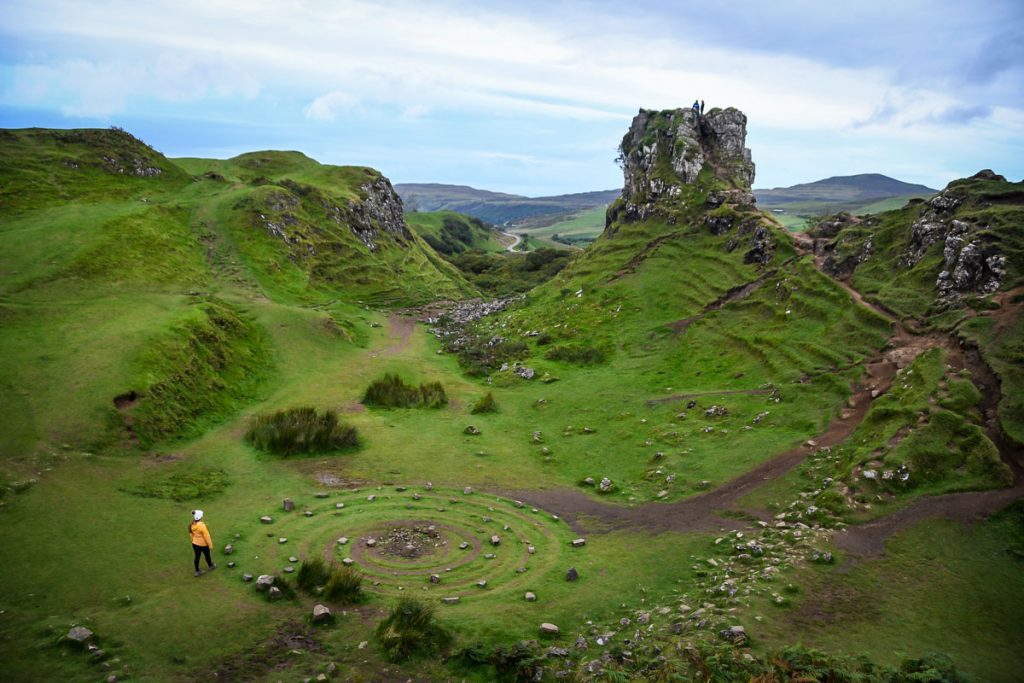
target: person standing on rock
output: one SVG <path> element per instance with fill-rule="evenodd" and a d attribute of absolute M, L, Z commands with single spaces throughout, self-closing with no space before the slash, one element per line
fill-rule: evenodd
<path fill-rule="evenodd" d="M 699 100 L 695 99 L 695 100 L 692 106 L 693 111 L 699 115 L 701 109 Z"/>
<path fill-rule="evenodd" d="M 700 100 L 699 114 L 702 116 L 704 112 L 705 106 L 704 100 Z"/>
<path fill-rule="evenodd" d="M 194 562 L 195 576 L 198 577 L 204 573 L 200 570 L 200 557 L 204 555 L 209 570 L 216 569 L 216 564 L 213 563 L 211 556 L 211 551 L 213 547 L 211 537 L 207 527 L 203 519 L 205 513 L 201 510 L 194 510 L 192 513 L 192 519 L 189 530 L 194 554 Z"/>

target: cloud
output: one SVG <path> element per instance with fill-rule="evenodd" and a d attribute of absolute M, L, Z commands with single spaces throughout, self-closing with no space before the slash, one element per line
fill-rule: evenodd
<path fill-rule="evenodd" d="M 986 105 L 953 105 L 944 110 L 931 115 L 922 121 L 942 125 L 962 125 L 977 120 L 989 119 L 994 111 L 993 107 Z"/>
<path fill-rule="evenodd" d="M 334 121 L 339 113 L 356 110 L 361 99 L 349 93 L 340 91 L 331 91 L 315 98 L 305 109 L 305 117 L 311 120 L 328 122 Z"/>
<path fill-rule="evenodd" d="M 254 98 L 260 91 L 261 85 L 257 79 L 221 60 L 200 58 L 178 53 L 159 53 L 147 61 L 70 59 L 53 64 L 19 64 L 12 68 L 11 84 L 3 94 L 3 102 L 24 105 L 45 105 L 53 103 L 67 116 L 78 117 L 107 118 L 126 109 L 130 101 L 150 99 L 162 102 L 193 102 L 210 98 Z"/>

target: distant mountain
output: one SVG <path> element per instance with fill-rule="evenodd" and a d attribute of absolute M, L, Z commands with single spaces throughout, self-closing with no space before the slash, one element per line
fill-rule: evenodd
<path fill-rule="evenodd" d="M 789 187 L 766 189 L 754 189 L 758 204 L 765 208 L 787 203 L 812 201 L 831 202 L 866 202 L 892 197 L 915 196 L 931 196 L 939 191 L 923 185 L 907 183 L 881 174 L 860 174 L 849 176 L 837 176 L 809 183 L 799 184 Z"/>
<path fill-rule="evenodd" d="M 556 216 L 605 205 L 615 200 L 620 194 L 619 189 L 532 198 L 523 196 L 482 190 L 467 186 L 429 183 L 406 183 L 393 186 L 404 202 L 407 211 L 431 211 L 448 210 L 458 212 L 500 225 L 549 215 Z"/>
<path fill-rule="evenodd" d="M 760 208 L 772 211 L 782 223 L 792 230 L 800 230 L 806 227 L 808 218 L 845 211 L 855 215 L 879 212 L 899 208 L 912 198 L 928 198 L 939 191 L 923 185 L 906 183 L 881 174 L 860 174 L 849 176 L 836 176 L 814 182 L 779 188 L 753 190 Z"/>

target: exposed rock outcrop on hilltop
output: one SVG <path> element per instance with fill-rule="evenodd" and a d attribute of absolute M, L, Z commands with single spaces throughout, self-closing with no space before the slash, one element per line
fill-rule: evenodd
<path fill-rule="evenodd" d="M 703 171 L 717 179 L 726 187 L 746 192 L 732 203 L 754 204 L 753 195 L 749 193 L 754 177 L 754 166 L 749 149 L 745 147 L 747 117 L 735 108 L 713 110 L 701 116 L 691 108 L 662 111 L 639 110 L 620 146 L 620 160 L 625 175 L 623 217 L 628 220 L 641 220 L 656 213 L 662 200 L 681 196 L 681 186 L 697 183 Z"/>
<path fill-rule="evenodd" d="M 610 206 L 606 216 L 605 237 L 613 237 L 622 225 L 651 219 L 663 221 L 666 225 L 687 224 L 704 226 L 714 236 L 730 236 L 724 247 L 729 253 L 743 246 L 745 263 L 766 264 L 772 257 L 775 247 L 772 232 L 755 206 L 755 198 L 751 190 L 755 170 L 750 151 L 745 145 L 747 116 L 735 108 L 714 109 L 702 115 L 688 108 L 662 111 L 640 110 L 621 142 L 619 160 L 624 172 L 624 187 L 621 198 Z"/>
<path fill-rule="evenodd" d="M 808 233 L 813 237 L 835 238 L 821 248 L 825 255 L 821 269 L 835 277 L 848 277 L 864 268 L 892 272 L 881 280 L 918 271 L 912 281 L 932 284 L 934 291 L 928 295 L 941 310 L 956 305 L 965 298 L 990 295 L 997 291 L 1021 271 L 1021 265 L 1014 262 L 1020 252 L 1020 219 L 1024 198 L 1020 183 L 1011 183 L 988 169 L 970 178 L 953 181 L 941 192 L 927 201 L 912 202 L 899 211 L 856 219 L 840 215 L 823 219 Z M 886 265 L 875 260 L 892 261 Z"/>

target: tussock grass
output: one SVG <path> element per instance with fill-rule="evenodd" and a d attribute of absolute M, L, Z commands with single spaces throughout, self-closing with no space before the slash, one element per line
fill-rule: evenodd
<path fill-rule="evenodd" d="M 246 434 L 246 440 L 261 450 L 284 456 L 306 453 L 315 453 L 341 450 L 356 447 L 359 443 L 357 428 L 340 422 L 334 409 L 319 413 L 313 407 L 298 407 L 256 417 Z"/>
<path fill-rule="evenodd" d="M 452 640 L 450 634 L 435 622 L 435 606 L 412 598 L 402 598 L 383 621 L 377 626 L 376 635 L 387 657 L 394 661 L 405 660 L 418 655 L 424 655 L 436 652 Z"/>
<path fill-rule="evenodd" d="M 297 586 L 308 593 L 315 593 L 322 588 L 321 596 L 329 601 L 341 604 L 354 604 L 362 601 L 365 595 L 362 589 L 363 576 L 358 570 L 348 567 L 339 566 L 333 563 L 328 563 L 321 557 L 315 556 L 303 560 L 296 577 Z"/>
<path fill-rule="evenodd" d="M 417 407 L 438 408 L 447 404 L 448 400 L 446 393 L 440 382 L 422 383 L 418 386 L 406 384 L 398 374 L 388 373 L 381 378 L 373 381 L 365 392 L 362 402 L 368 406 L 391 408 L 401 407 L 406 408 Z"/>
<path fill-rule="evenodd" d="M 471 409 L 471 414 L 478 414 L 494 412 L 497 410 L 497 405 L 492 393 L 493 392 L 488 392 L 487 394 L 474 403 Z"/>

